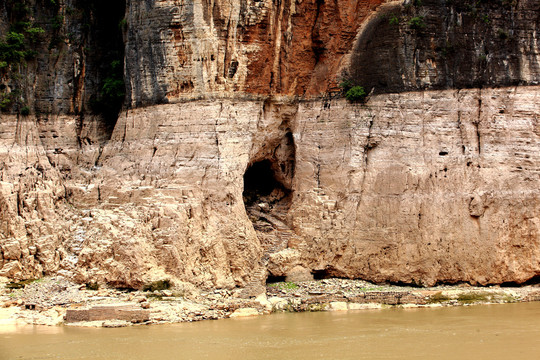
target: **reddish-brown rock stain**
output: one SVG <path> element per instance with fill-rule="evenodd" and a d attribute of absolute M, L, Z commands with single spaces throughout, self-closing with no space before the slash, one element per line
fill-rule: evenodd
<path fill-rule="evenodd" d="M 261 49 L 253 55 L 248 67 L 248 74 L 245 86 L 245 92 L 297 95 L 316 95 L 329 91 L 336 90 L 341 76 L 338 72 L 344 55 L 350 51 L 360 25 L 385 0 L 358 0 L 354 1 L 340 0 L 331 1 L 317 0 L 306 0 L 296 3 L 294 13 L 290 14 L 291 0 L 284 0 L 284 2 L 274 2 L 266 20 L 256 25 L 247 27 L 241 38 L 245 43 L 256 43 Z M 277 52 L 276 49 L 278 37 L 281 37 L 281 43 Z M 279 65 L 275 68 L 276 56 L 278 56 Z"/>

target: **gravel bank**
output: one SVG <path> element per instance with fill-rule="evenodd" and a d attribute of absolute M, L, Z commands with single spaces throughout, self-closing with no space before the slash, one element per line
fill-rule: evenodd
<path fill-rule="evenodd" d="M 429 288 L 420 288 L 396 286 L 378 285 L 359 280 L 329 279 L 296 283 L 281 282 L 268 285 L 266 293 L 251 299 L 239 299 L 240 290 L 219 289 L 210 291 L 201 291 L 188 284 L 174 284 L 170 289 L 147 291 L 131 291 L 107 288 L 92 290 L 58 277 L 41 279 L 25 285 L 24 288 L 16 289 L 5 278 L 0 284 L 0 324 L 14 324 L 96 326 L 112 327 L 147 324 L 186 322 L 233 317 L 261 315 L 281 311 L 341 311 L 393 307 L 466 306 L 476 304 L 540 301 L 540 286 L 502 287 L 441 286 Z M 146 321 L 118 321 L 118 319 L 106 319 L 95 321 L 64 323 L 67 309 L 90 309 L 108 306 L 129 306 L 139 310 L 144 309 L 150 313 Z"/>

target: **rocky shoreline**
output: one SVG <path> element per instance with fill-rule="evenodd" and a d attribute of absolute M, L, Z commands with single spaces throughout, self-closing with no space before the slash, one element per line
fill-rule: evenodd
<path fill-rule="evenodd" d="M 0 325 L 60 325 L 106 327 L 120 327 L 133 325 L 187 322 L 234 317 L 253 316 L 286 311 L 292 312 L 313 311 L 341 311 L 395 307 L 429 307 L 540 301 L 540 285 L 517 287 L 474 287 L 465 285 L 422 288 L 373 284 L 362 280 L 329 279 L 301 282 L 280 282 L 267 285 L 266 291 L 255 298 L 247 299 L 240 298 L 241 289 L 235 290 L 218 289 L 210 291 L 201 291 L 188 284 L 175 284 L 168 289 L 139 291 L 103 288 L 93 290 L 58 277 L 37 280 L 18 289 L 6 279 L 0 283 Z"/>

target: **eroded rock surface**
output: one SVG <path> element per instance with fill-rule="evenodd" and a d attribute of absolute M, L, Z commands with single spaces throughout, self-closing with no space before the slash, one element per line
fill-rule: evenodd
<path fill-rule="evenodd" d="M 535 1 L 479 3 L 472 9 L 463 1 L 414 1 L 260 2 L 199 3 L 164 0 L 128 3 L 119 25 L 125 41 L 126 102 L 117 120 L 113 108 L 91 108 L 102 103 L 111 66 L 96 65 L 109 60 L 85 48 L 88 44 L 100 45 L 79 22 L 86 18 L 95 27 L 103 7 L 87 8 L 76 0 L 48 12 L 66 14 L 56 33 L 73 35 L 71 40 L 54 46 L 54 51 L 30 62 L 25 84 L 12 81 L 22 68 L 12 65 L 2 71 L 4 91 L 36 82 L 34 105 L 26 116 L 21 111 L 22 102 L 0 116 L 0 275 L 16 279 L 38 278 L 46 274 L 60 274 L 82 283 L 98 282 L 120 287 L 141 288 L 145 283 L 165 279 L 190 282 L 200 287 L 246 287 L 245 296 L 257 296 L 266 278 L 350 277 L 374 281 L 432 285 L 439 282 L 484 284 L 534 281 L 540 274 L 540 141 L 537 33 L 538 7 Z M 365 104 L 351 104 L 332 92 L 343 75 L 373 91 Z M 53 24 L 43 19 L 45 30 L 54 30 Z M 2 17 L 0 27 L 7 28 L 8 18 Z"/>
<path fill-rule="evenodd" d="M 248 165 L 264 158 L 270 163 L 279 163 L 274 154 L 290 131 L 295 146 L 295 164 L 289 205 L 276 213 L 256 211 L 276 237 L 287 231 L 285 251 L 278 261 L 280 251 L 269 257 L 272 276 L 286 276 L 296 265 L 329 276 L 424 284 L 465 281 L 479 283 L 523 282 L 537 275 L 539 264 L 539 138 L 536 114 L 540 112 L 537 86 L 494 89 L 452 90 L 373 96 L 367 105 L 351 105 L 344 101 L 279 102 L 220 100 L 153 106 L 126 112 L 120 119 L 111 140 L 101 153 L 100 166 L 80 169 L 81 175 L 63 179 L 47 160 L 42 144 L 6 145 L 3 155 L 13 159 L 11 182 L 3 186 L 3 233 L 9 235 L 2 245 L 4 275 L 16 276 L 59 270 L 82 281 L 97 280 L 122 285 L 139 286 L 148 279 L 171 276 L 200 285 L 227 287 L 244 286 L 263 257 L 261 243 L 247 214 L 243 196 L 243 181 Z M 17 176 L 16 167 L 21 174 L 37 172 L 40 162 L 44 163 L 43 176 Z M 32 121 L 19 119 L 18 124 L 32 127 Z"/>

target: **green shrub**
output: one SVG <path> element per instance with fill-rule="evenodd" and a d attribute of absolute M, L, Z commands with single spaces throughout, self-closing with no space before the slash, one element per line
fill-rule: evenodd
<path fill-rule="evenodd" d="M 11 94 L 3 94 L 1 95 L 0 96 L 0 110 L 2 111 L 6 111 L 11 106 L 12 102 L 10 95 Z"/>
<path fill-rule="evenodd" d="M 24 116 L 28 116 L 30 113 L 30 108 L 27 106 L 25 106 L 21 108 L 20 113 L 20 114 Z"/>
<path fill-rule="evenodd" d="M 399 25 L 399 17 L 395 15 L 392 15 L 389 20 L 389 24 L 392 25 Z"/>
<path fill-rule="evenodd" d="M 63 26 L 64 20 L 64 16 L 61 15 L 57 15 L 51 19 L 51 26 L 54 31 L 58 30 Z"/>
<path fill-rule="evenodd" d="M 292 282 L 279 282 L 275 283 L 269 284 L 269 286 L 279 288 L 277 289 L 284 290 L 294 290 L 299 288 L 299 287 L 296 283 Z"/>
<path fill-rule="evenodd" d="M 424 17 L 422 16 L 417 16 L 412 18 L 408 21 L 408 25 L 412 28 L 416 30 L 420 30 L 425 28 L 426 26 L 425 22 L 424 21 Z"/>
<path fill-rule="evenodd" d="M 353 83 L 350 80 L 344 79 L 340 82 L 339 86 L 344 94 L 353 87 Z"/>
<path fill-rule="evenodd" d="M 25 46 L 24 41 L 25 39 L 23 34 L 11 31 L 4 37 L 6 38 L 2 41 L 0 41 L 0 60 L 7 64 L 12 63 L 17 63 L 25 58 Z"/>
<path fill-rule="evenodd" d="M 45 31 L 43 28 L 39 27 L 33 27 L 29 26 L 24 30 L 29 36 L 31 40 L 35 42 L 39 37 L 39 36 L 45 32 Z"/>
<path fill-rule="evenodd" d="M 362 102 L 366 99 L 367 94 L 365 90 L 362 86 L 354 86 L 348 90 L 345 94 L 346 99 L 351 102 Z"/>
<path fill-rule="evenodd" d="M 101 86 L 101 91 L 99 92 L 99 96 L 94 103 L 94 110 L 98 112 L 111 113 L 117 112 L 123 102 L 125 95 L 125 85 L 123 77 L 123 63 L 119 60 L 114 60 L 109 65 L 107 71 L 107 75 L 103 80 Z"/>
<path fill-rule="evenodd" d="M 39 279 L 27 279 L 29 280 L 25 280 L 17 282 L 11 282 L 6 285 L 6 288 L 9 289 L 15 290 L 17 289 L 21 289 L 25 288 L 25 286 L 37 281 Z"/>

